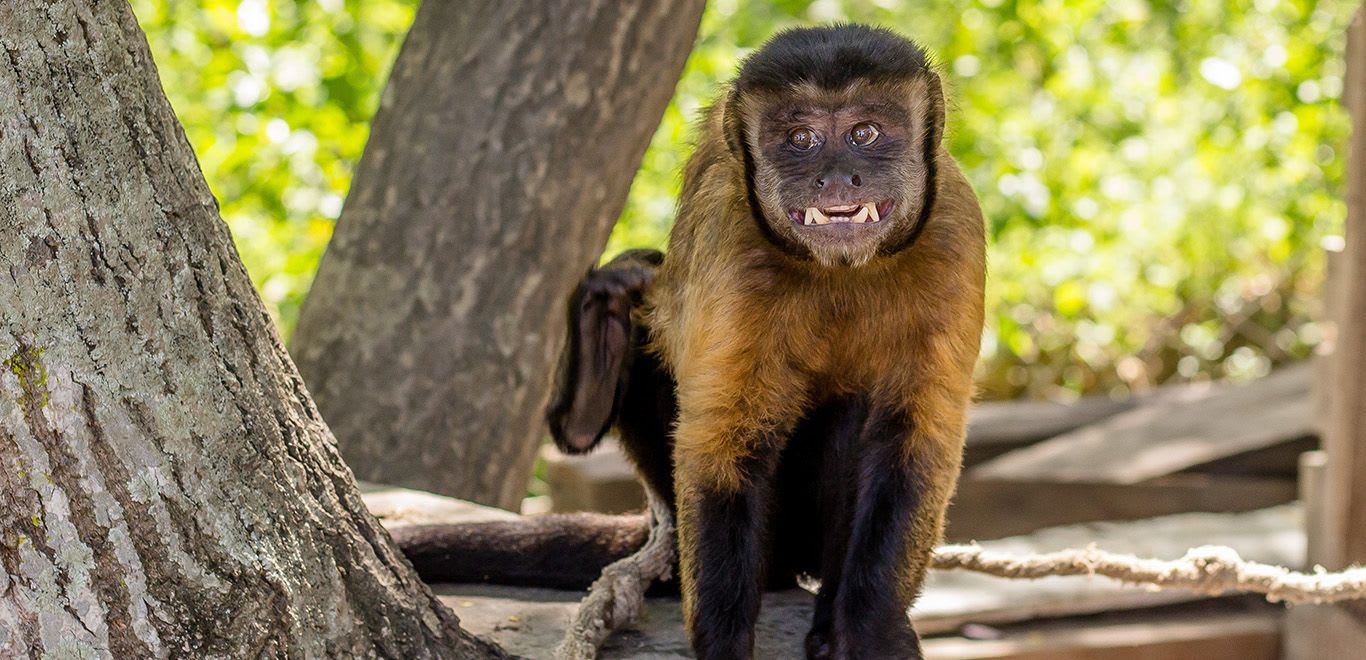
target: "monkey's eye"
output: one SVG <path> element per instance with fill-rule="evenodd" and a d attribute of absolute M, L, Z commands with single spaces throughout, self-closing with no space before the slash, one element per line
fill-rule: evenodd
<path fill-rule="evenodd" d="M 808 150 L 819 144 L 819 137 L 814 130 L 808 127 L 802 127 L 792 130 L 788 135 L 788 143 L 800 150 Z"/>
<path fill-rule="evenodd" d="M 872 143 L 879 137 L 880 133 L 875 125 L 868 123 L 858 123 L 850 131 L 848 135 L 848 140 L 852 145 L 862 147 L 867 146 Z"/>

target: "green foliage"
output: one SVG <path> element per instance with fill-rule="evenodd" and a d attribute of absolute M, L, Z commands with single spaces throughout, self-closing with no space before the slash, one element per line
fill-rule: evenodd
<path fill-rule="evenodd" d="M 200 0 L 196 2 L 132 0 L 133 8 L 148 38 L 163 84 L 221 207 L 241 255 L 268 308 L 286 333 L 291 329 L 348 189 L 352 170 L 360 156 L 385 78 L 418 3 L 388 0 Z"/>
<path fill-rule="evenodd" d="M 1319 245 L 1340 233 L 1346 116 L 1340 108 L 1345 25 L 1356 2 L 1277 0 L 1210 2 L 959 0 L 927 6 L 902 0 L 712 0 L 699 41 L 638 176 L 608 251 L 664 244 L 694 119 L 744 55 L 782 27 L 841 20 L 885 24 L 917 39 L 937 55 L 951 101 L 949 145 L 981 196 L 991 229 L 989 311 L 979 380 L 987 396 L 1056 396 L 1141 389 L 1170 378 L 1255 377 L 1277 362 L 1306 355 L 1318 338 L 1310 317 L 1323 271 Z M 386 72 L 416 5 L 412 0 L 159 3 L 134 0 L 170 94 L 254 278 L 287 333 L 344 195 Z"/>

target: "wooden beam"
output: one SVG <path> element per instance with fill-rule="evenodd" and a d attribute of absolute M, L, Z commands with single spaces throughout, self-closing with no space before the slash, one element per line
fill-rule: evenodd
<path fill-rule="evenodd" d="M 1344 251 L 1334 264 L 1333 287 L 1327 292 L 1328 318 L 1337 322 L 1329 369 L 1318 369 L 1327 417 L 1322 424 L 1325 458 L 1321 468 L 1305 464 L 1323 483 L 1314 485 L 1318 501 L 1307 508 L 1316 515 L 1306 521 L 1313 540 L 1314 561 L 1332 570 L 1366 562 L 1366 368 L 1366 260 L 1366 15 L 1363 7 L 1349 26 L 1344 98 L 1352 119 L 1353 131 L 1348 152 L 1347 213 Z M 1331 606 L 1319 606 L 1293 613 L 1287 625 L 1286 657 L 1296 660 L 1336 657 L 1357 657 L 1366 646 L 1366 600 Z"/>
<path fill-rule="evenodd" d="M 1138 485 L 1120 485 L 1104 483 L 1068 483 L 1028 482 L 967 478 L 961 482 L 948 514 L 947 539 L 951 542 L 991 539 L 1024 534 L 1051 526 L 1101 521 L 1127 521 L 1188 512 L 1231 513 L 1255 510 L 1296 500 L 1297 489 L 1293 480 L 1209 476 L 1205 475 L 1177 475 Z"/>
<path fill-rule="evenodd" d="M 1117 400 L 1102 396 L 1092 396 L 1070 403 L 1043 401 L 1006 401 L 977 403 L 972 407 L 969 418 L 965 464 L 974 465 L 1009 451 L 1071 431 L 1133 408 L 1148 399 L 1140 396 Z"/>
<path fill-rule="evenodd" d="M 1242 385 L 1216 384 L 1199 389 L 1187 388 L 1182 396 L 1172 396 L 1113 416 L 1102 421 L 1010 453 L 971 469 L 975 477 L 1009 480 L 1100 482 L 1135 484 L 1249 452 L 1259 451 L 1314 435 L 1310 393 L 1311 370 L 1307 363 L 1287 366 L 1258 381 Z"/>
<path fill-rule="evenodd" d="M 1343 271 L 1341 300 L 1344 307 L 1335 314 L 1339 320 L 1333 361 L 1339 368 L 1332 369 L 1331 380 L 1332 394 L 1324 442 L 1327 458 L 1325 513 L 1329 538 L 1326 543 L 1327 558 L 1335 567 L 1366 560 L 1366 371 L 1361 368 L 1366 362 L 1366 271 L 1366 24 L 1360 11 L 1349 28 L 1347 79 L 1349 107 L 1355 129 L 1351 141 L 1348 166 L 1346 243 L 1341 266 Z"/>

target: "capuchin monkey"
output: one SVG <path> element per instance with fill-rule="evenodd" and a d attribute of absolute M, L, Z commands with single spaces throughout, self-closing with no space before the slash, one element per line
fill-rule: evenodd
<path fill-rule="evenodd" d="M 972 189 L 942 144 L 945 105 L 940 81 L 920 47 L 888 30 L 844 25 L 783 31 L 747 60 L 701 126 L 700 141 L 684 172 L 682 197 L 667 253 L 633 250 L 590 272 L 569 300 L 569 336 L 548 415 L 552 436 L 566 453 L 589 452 L 613 426 L 646 485 L 675 511 L 680 554 L 679 579 L 688 634 L 698 658 L 751 658 L 762 590 L 805 574 L 821 581 L 805 652 L 809 658 L 920 658 L 920 643 L 907 615 L 942 533 L 944 513 L 960 471 L 971 377 L 983 322 L 985 224 Z M 540 535 L 522 538 L 522 584 L 551 576 L 529 564 L 550 560 L 560 584 L 592 578 L 608 561 L 628 554 L 645 540 L 643 517 L 618 526 L 591 516 L 544 518 Z M 425 578 L 471 577 L 446 537 L 429 529 L 399 540 Z"/>

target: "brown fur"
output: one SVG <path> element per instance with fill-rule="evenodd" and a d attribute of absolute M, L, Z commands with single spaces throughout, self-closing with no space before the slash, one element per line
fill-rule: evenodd
<path fill-rule="evenodd" d="M 950 155 L 940 147 L 937 157 L 936 195 L 923 232 L 912 246 L 893 255 L 869 256 L 854 267 L 835 267 L 781 250 L 752 221 L 743 163 L 725 143 L 723 109 L 712 108 L 696 151 L 687 165 L 679 214 L 664 264 L 646 301 L 654 348 L 676 377 L 679 410 L 674 451 L 685 612 L 691 626 L 695 593 L 688 568 L 696 552 L 691 536 L 698 522 L 690 507 L 700 490 L 733 491 L 747 487 L 744 462 L 783 440 L 817 397 L 863 392 L 875 403 L 906 411 L 916 424 L 902 450 L 902 460 L 916 462 L 930 476 L 924 503 L 916 512 L 903 583 L 907 601 L 920 583 L 932 549 L 941 540 L 943 516 L 960 469 L 972 367 L 978 353 L 983 317 L 985 246 L 983 219 L 974 194 Z M 924 80 L 889 91 L 903 95 L 917 122 L 943 120 L 936 77 L 930 97 Z M 866 95 L 866 90 L 795 89 L 790 94 L 845 104 Z M 756 141 L 755 122 L 747 122 L 747 140 Z M 741 112 L 756 113 L 760 104 L 745 102 Z"/>

